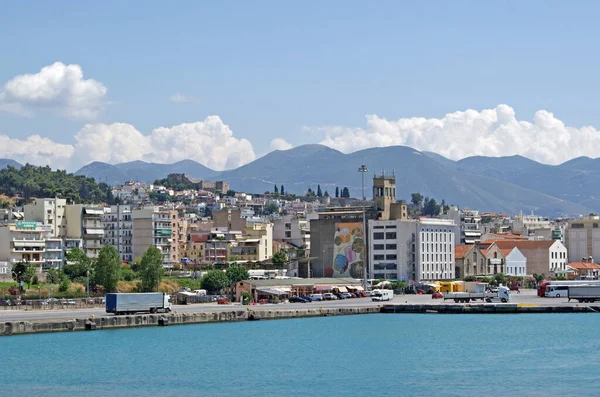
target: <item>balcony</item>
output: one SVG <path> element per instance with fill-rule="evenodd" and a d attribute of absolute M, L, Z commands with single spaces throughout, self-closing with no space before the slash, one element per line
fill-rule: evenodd
<path fill-rule="evenodd" d="M 46 244 L 45 240 L 41 239 L 13 239 L 13 247 L 40 247 L 44 248 Z"/>
<path fill-rule="evenodd" d="M 14 247 L 10 250 L 14 253 L 42 253 L 46 251 L 45 248 L 36 247 L 30 248 L 20 248 Z"/>

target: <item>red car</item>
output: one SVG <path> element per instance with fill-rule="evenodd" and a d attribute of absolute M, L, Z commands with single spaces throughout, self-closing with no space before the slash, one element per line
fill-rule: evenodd
<path fill-rule="evenodd" d="M 443 295 L 441 292 L 433 292 L 432 295 L 432 299 L 443 299 L 444 296 Z"/>
<path fill-rule="evenodd" d="M 220 298 L 222 299 L 218 299 L 217 302 L 219 304 L 229 304 L 229 303 L 228 299 L 224 298 Z"/>

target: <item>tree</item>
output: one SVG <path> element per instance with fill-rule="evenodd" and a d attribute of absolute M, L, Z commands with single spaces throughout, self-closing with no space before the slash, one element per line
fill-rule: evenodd
<path fill-rule="evenodd" d="M 234 197 L 236 192 L 235 191 L 230 189 L 230 190 L 227 191 L 226 194 L 227 197 Z"/>
<path fill-rule="evenodd" d="M 226 287 L 229 285 L 229 279 L 227 275 L 223 271 L 219 270 L 209 270 L 203 277 L 201 281 L 202 288 L 212 293 L 218 294 Z"/>
<path fill-rule="evenodd" d="M 275 194 L 279 194 L 278 186 L 276 184 L 274 185 L 274 189 L 273 193 Z"/>
<path fill-rule="evenodd" d="M 19 262 L 13 266 L 12 271 L 17 279 L 15 281 L 19 283 L 22 281 L 24 281 L 24 277 L 29 267 L 29 263 L 23 261 Z"/>
<path fill-rule="evenodd" d="M 543 274 L 539 274 L 535 273 L 532 275 L 535 280 L 536 284 L 538 285 L 545 279 L 545 275 Z"/>
<path fill-rule="evenodd" d="M 325 197 L 329 197 L 329 195 L 328 191 L 325 191 L 324 194 Z"/>
<path fill-rule="evenodd" d="M 232 266 L 228 268 L 227 268 L 225 272 L 226 276 L 228 277 L 229 283 L 230 284 L 231 284 L 244 280 L 248 280 L 249 278 L 249 274 L 247 270 L 244 266 Z"/>
<path fill-rule="evenodd" d="M 322 191 L 319 183 L 317 190 L 317 195 L 318 197 L 322 197 Z"/>
<path fill-rule="evenodd" d="M 335 191 L 335 197 L 338 198 L 339 198 L 339 187 L 336 186 Z"/>
<path fill-rule="evenodd" d="M 274 213 L 278 213 L 279 211 L 279 207 L 275 202 L 269 201 L 263 208 L 263 210 L 264 214 L 269 215 L 273 214 Z"/>
<path fill-rule="evenodd" d="M 285 195 L 284 185 L 282 184 L 280 188 L 280 193 L 281 195 Z"/>
<path fill-rule="evenodd" d="M 343 198 L 350 198 L 350 194 L 348 189 L 349 188 L 345 187 L 342 189 L 341 196 Z"/>
<path fill-rule="evenodd" d="M 158 291 L 159 286 L 163 276 L 164 270 L 162 263 L 163 262 L 162 253 L 159 249 L 151 245 L 144 254 L 140 262 L 140 272 L 141 284 L 140 286 L 141 292 L 153 292 Z"/>
<path fill-rule="evenodd" d="M 309 187 L 307 192 L 306 195 L 307 196 L 313 196 L 314 194 L 311 188 Z"/>
<path fill-rule="evenodd" d="M 506 285 L 506 278 L 504 274 L 500 273 L 494 275 L 494 281 L 496 285 L 501 285 L 499 284 Z"/>
<path fill-rule="evenodd" d="M 416 206 L 419 207 L 423 201 L 423 196 L 419 193 L 412 193 L 411 196 L 411 203 Z"/>
<path fill-rule="evenodd" d="M 103 286 L 106 292 L 115 292 L 117 288 L 117 284 L 120 279 L 122 262 L 118 252 L 114 246 L 104 246 L 100 251 L 94 268 L 95 274 L 95 281 L 99 284 Z"/>
<path fill-rule="evenodd" d="M 74 280 L 78 278 L 87 278 L 92 266 L 92 260 L 88 257 L 86 255 L 84 251 L 76 247 L 70 250 L 66 255 L 67 263 L 63 268 L 64 272 L 70 280 Z"/>
<path fill-rule="evenodd" d="M 281 251 L 278 251 L 273 255 L 272 260 L 273 264 L 277 266 L 281 266 L 281 265 L 285 264 L 287 258 L 286 257 L 285 253 Z"/>
<path fill-rule="evenodd" d="M 434 216 L 439 215 L 440 210 L 440 206 L 438 205 L 437 204 L 434 198 L 430 199 L 426 197 L 424 201 L 423 209 L 422 211 L 423 215 Z"/>

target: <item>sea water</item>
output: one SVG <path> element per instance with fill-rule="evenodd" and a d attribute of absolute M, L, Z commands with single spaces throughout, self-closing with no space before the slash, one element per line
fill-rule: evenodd
<path fill-rule="evenodd" d="M 0 354 L 4 376 L 0 388 L 2 396 L 356 396 L 525 396 L 600 396 L 600 314 L 514 314 L 500 315 L 380 314 L 235 323 L 226 323 L 0 337 Z"/>

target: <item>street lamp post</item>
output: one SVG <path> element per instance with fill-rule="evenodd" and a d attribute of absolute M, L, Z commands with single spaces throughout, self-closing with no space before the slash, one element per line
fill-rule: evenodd
<path fill-rule="evenodd" d="M 363 232 L 363 253 L 364 255 L 363 262 L 364 290 L 367 291 L 368 284 L 367 275 L 368 258 L 367 253 L 367 237 L 366 218 L 365 201 L 366 199 L 364 191 L 364 176 L 366 172 L 368 172 L 366 165 L 362 164 L 357 171 L 361 173 L 362 191 L 362 210 Z"/>

